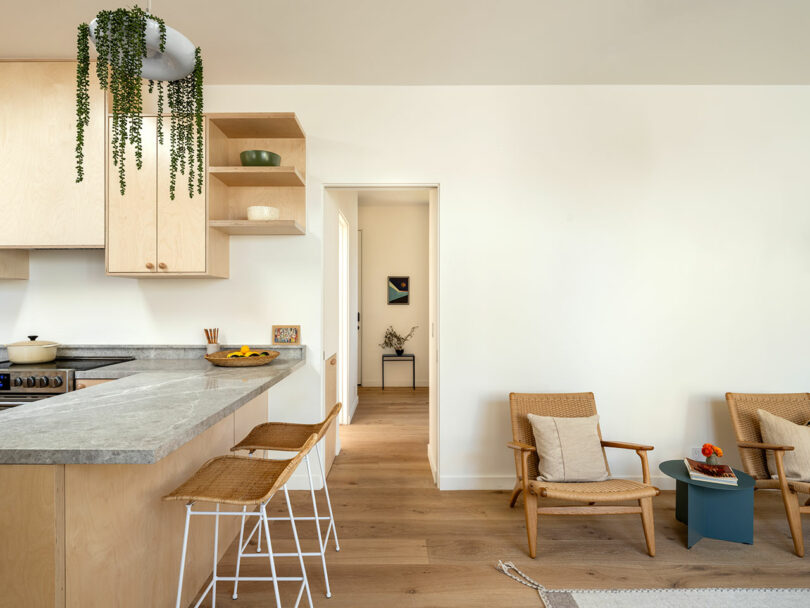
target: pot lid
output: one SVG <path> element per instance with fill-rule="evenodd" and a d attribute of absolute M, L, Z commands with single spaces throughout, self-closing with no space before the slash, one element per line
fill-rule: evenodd
<path fill-rule="evenodd" d="M 23 341 L 12 343 L 5 345 L 8 347 L 24 347 L 28 346 L 35 347 L 39 347 L 58 346 L 59 343 L 51 341 L 37 340 L 38 336 L 36 335 L 28 335 L 28 341 Z"/>

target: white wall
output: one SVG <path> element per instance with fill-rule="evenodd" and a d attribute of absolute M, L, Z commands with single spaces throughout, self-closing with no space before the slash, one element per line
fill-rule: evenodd
<path fill-rule="evenodd" d="M 348 392 L 350 396 L 350 402 L 345 405 L 349 414 L 349 420 L 354 415 L 358 402 L 357 386 L 358 382 L 358 334 L 356 321 L 358 308 L 358 194 L 356 190 L 337 188 L 328 188 L 323 190 L 324 208 L 324 272 L 323 276 L 324 290 L 324 356 L 329 357 L 338 351 L 339 345 L 339 265 L 338 212 L 342 213 L 349 226 L 349 326 Z"/>
<path fill-rule="evenodd" d="M 393 350 L 380 348 L 387 327 L 391 326 L 402 335 L 406 335 L 411 327 L 417 326 L 414 335 L 405 345 L 405 352 L 414 354 L 416 359 L 415 371 L 417 386 L 428 386 L 429 288 L 429 217 L 427 204 L 375 204 L 373 201 L 359 206 L 358 224 L 363 236 L 362 286 L 362 386 L 379 387 L 382 383 L 381 354 L 386 353 L 393 354 Z M 409 305 L 389 305 L 387 301 L 387 276 L 410 276 Z M 412 366 L 407 362 L 389 362 L 386 366 L 386 386 L 412 386 Z"/>
<path fill-rule="evenodd" d="M 706 441 L 719 442 L 735 460 L 723 395 L 725 391 L 807 391 L 806 349 L 810 338 L 810 206 L 806 200 L 810 185 L 810 87 L 359 87 L 217 87 L 206 89 L 208 111 L 297 111 L 308 136 L 309 235 L 305 237 L 233 239 L 231 281 L 136 281 L 104 278 L 102 256 L 94 253 L 34 252 L 29 283 L 0 283 L 0 334 L 14 340 L 34 331 L 47 338 L 68 341 L 187 342 L 200 339 L 200 328 L 216 324 L 234 341 L 268 337 L 271 322 L 302 322 L 304 341 L 320 354 L 322 267 L 321 188 L 323 184 L 440 184 L 440 483 L 442 488 L 511 487 L 514 460 L 503 444 L 509 439 L 508 391 L 595 391 L 606 438 L 655 443 L 651 467 Z M 318 364 L 313 361 L 292 383 L 302 400 L 297 416 L 314 419 L 321 388 Z M 610 454 L 614 474 L 638 475 L 637 456 Z"/>

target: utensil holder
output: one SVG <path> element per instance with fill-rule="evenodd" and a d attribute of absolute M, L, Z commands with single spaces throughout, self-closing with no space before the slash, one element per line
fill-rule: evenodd
<path fill-rule="evenodd" d="M 217 342 L 212 344 L 207 344 L 206 347 L 206 353 L 210 355 L 220 351 L 220 346 Z"/>

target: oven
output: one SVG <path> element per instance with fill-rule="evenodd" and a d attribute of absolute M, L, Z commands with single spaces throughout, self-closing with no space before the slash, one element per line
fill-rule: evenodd
<path fill-rule="evenodd" d="M 75 378 L 74 371 L 70 369 L 55 369 L 24 365 L 20 365 L 0 370 L 0 410 L 4 410 L 68 392 L 75 388 Z"/>

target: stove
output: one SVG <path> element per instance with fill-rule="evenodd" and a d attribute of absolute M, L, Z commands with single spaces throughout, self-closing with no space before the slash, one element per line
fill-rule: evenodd
<path fill-rule="evenodd" d="M 7 361 L 0 363 L 0 409 L 5 409 L 75 390 L 75 372 L 90 370 L 133 360 L 129 357 L 82 357 L 78 358 L 58 358 L 51 362 L 35 364 L 14 364 Z"/>

